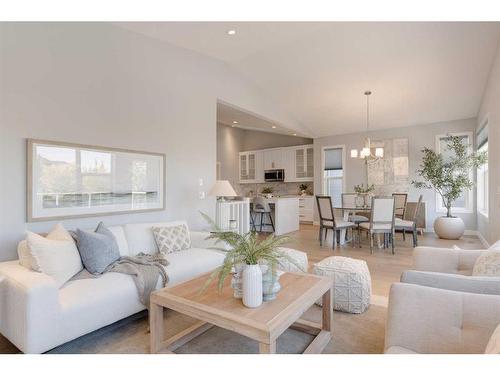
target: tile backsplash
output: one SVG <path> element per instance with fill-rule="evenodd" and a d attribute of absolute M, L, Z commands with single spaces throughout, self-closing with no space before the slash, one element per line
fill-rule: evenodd
<path fill-rule="evenodd" d="M 299 195 L 300 193 L 299 186 L 302 184 L 306 184 L 308 187 L 307 192 L 312 195 L 314 190 L 313 187 L 313 182 L 287 182 L 269 182 L 267 183 L 245 184 L 236 184 L 234 187 L 236 191 L 239 195 L 247 197 L 256 195 L 261 193 L 261 190 L 265 187 L 270 187 L 274 190 L 273 195 Z"/>

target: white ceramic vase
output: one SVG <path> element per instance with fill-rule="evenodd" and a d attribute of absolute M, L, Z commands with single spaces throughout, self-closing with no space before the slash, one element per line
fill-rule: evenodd
<path fill-rule="evenodd" d="M 459 239 L 464 233 L 465 227 L 464 223 L 462 219 L 458 217 L 438 217 L 434 222 L 434 230 L 438 237 L 442 239 L 446 239 L 455 240 Z"/>
<path fill-rule="evenodd" d="M 262 277 L 262 273 L 260 265 L 246 265 L 242 273 L 243 293 L 243 304 L 247 307 L 251 308 L 255 308 L 261 305 L 263 300 Z"/>

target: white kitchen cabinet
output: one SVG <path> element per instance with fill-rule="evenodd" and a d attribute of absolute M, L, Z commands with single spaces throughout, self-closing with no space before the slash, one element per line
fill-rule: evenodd
<path fill-rule="evenodd" d="M 295 150 L 292 148 L 284 148 L 283 151 L 283 168 L 285 171 L 285 182 L 294 182 L 295 180 Z"/>
<path fill-rule="evenodd" d="M 302 222 L 313 222 L 314 197 L 312 196 L 307 196 L 305 197 L 299 197 L 299 221 Z"/>
<path fill-rule="evenodd" d="M 280 169 L 284 169 L 283 156 L 283 149 L 272 149 L 270 150 L 264 150 L 263 152 L 264 164 L 264 170 Z"/>
<path fill-rule="evenodd" d="M 263 160 L 263 153 L 259 151 L 251 151 L 247 152 L 243 152 L 239 153 L 239 169 L 240 183 L 258 183 L 264 181 Z"/>
<path fill-rule="evenodd" d="M 295 148 L 295 156 L 294 181 L 313 181 L 314 175 L 314 155 L 313 146 L 302 146 Z"/>

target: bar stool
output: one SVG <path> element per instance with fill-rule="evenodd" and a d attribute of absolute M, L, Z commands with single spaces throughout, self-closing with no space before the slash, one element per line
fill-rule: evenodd
<path fill-rule="evenodd" d="M 253 200 L 253 206 L 251 216 L 256 213 L 256 215 L 260 214 L 260 232 L 262 232 L 263 226 L 271 226 L 274 233 L 275 229 L 272 217 L 272 212 L 270 206 L 266 198 L 260 197 L 255 197 Z M 269 218 L 270 223 L 263 223 L 266 216 Z M 255 220 L 252 216 L 252 220 L 254 229 L 256 231 Z"/>

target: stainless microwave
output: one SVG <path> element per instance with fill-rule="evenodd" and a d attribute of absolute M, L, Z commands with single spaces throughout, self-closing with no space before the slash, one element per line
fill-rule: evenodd
<path fill-rule="evenodd" d="M 264 179 L 266 182 L 283 181 L 284 181 L 285 177 L 285 173 L 284 169 L 274 169 L 272 170 L 265 170 L 264 173 L 265 174 Z"/>

